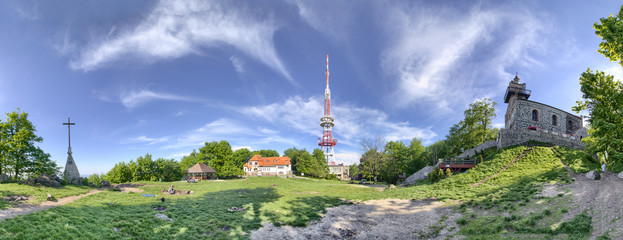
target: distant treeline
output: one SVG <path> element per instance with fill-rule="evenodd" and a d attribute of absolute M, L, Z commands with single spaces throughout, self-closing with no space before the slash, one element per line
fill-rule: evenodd
<path fill-rule="evenodd" d="M 110 181 L 112 183 L 121 183 L 135 181 L 175 181 L 180 180 L 187 169 L 197 163 L 203 163 L 214 169 L 218 178 L 230 178 L 244 175 L 243 165 L 254 155 L 259 155 L 263 157 L 280 157 L 279 153 L 275 150 L 263 150 L 251 151 L 247 148 L 243 148 L 233 151 L 230 144 L 227 141 L 223 140 L 219 142 L 214 141 L 205 143 L 203 147 L 192 151 L 188 156 L 184 156 L 179 162 L 173 159 L 169 159 L 159 158 L 154 161 L 152 155 L 148 154 L 129 161 L 128 163 L 122 162 L 117 163 L 108 173 L 100 175 L 96 174 L 89 177 L 89 181 L 97 185 L 102 180 Z M 284 151 L 284 156 L 290 157 L 292 164 L 293 170 L 304 173 L 308 176 L 323 178 L 330 177 L 328 167 L 323 152 L 319 149 L 314 149 L 313 155 L 304 149 L 291 148 Z"/>

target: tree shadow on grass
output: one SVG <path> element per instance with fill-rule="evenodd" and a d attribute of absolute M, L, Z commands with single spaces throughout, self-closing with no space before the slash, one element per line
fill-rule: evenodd
<path fill-rule="evenodd" d="M 161 201 L 159 197 L 144 197 L 139 194 L 107 191 L 85 197 L 72 204 L 9 219 L 0 222 L 0 238 L 39 239 L 43 238 L 62 239 L 86 239 L 90 238 L 99 239 L 172 239 L 185 238 L 218 239 L 247 238 L 249 231 L 261 227 L 261 207 L 267 203 L 277 201 L 280 197 L 273 188 L 256 188 L 252 189 L 239 189 L 205 193 L 198 196 L 176 197 L 165 197 L 165 202 Z M 155 214 L 163 214 L 173 220 L 172 222 L 156 218 Z M 155 211 L 155 207 L 166 208 L 165 212 Z M 227 211 L 233 207 L 234 211 Z"/>

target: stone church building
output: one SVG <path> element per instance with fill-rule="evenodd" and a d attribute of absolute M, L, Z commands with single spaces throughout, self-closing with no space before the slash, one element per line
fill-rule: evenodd
<path fill-rule="evenodd" d="M 500 129 L 496 141 L 488 141 L 472 149 L 466 151 L 457 157 L 468 157 L 474 155 L 476 151 L 480 151 L 495 146 L 499 148 L 526 143 L 530 140 L 549 143 L 559 146 L 563 146 L 571 148 L 583 149 L 584 145 L 581 141 L 582 138 L 588 136 L 587 129 L 583 127 L 583 121 L 582 117 L 542 103 L 529 100 L 531 94 L 530 90 L 526 89 L 526 83 L 521 83 L 519 78 L 516 76 L 508 85 L 504 98 L 504 103 L 508 104 L 505 116 L 505 128 Z"/>

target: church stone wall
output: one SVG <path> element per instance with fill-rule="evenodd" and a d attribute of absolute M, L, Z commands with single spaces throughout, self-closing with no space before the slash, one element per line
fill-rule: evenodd
<path fill-rule="evenodd" d="M 458 156 L 457 157 L 461 158 L 465 158 L 473 156 L 477 152 L 481 152 L 486 149 L 493 147 L 494 147 L 498 144 L 497 143 L 496 141 L 487 141 L 475 147 L 464 152 Z"/>
<path fill-rule="evenodd" d="M 569 134 L 573 134 L 583 127 L 581 118 L 561 110 L 541 103 L 525 100 L 514 99 L 509 105 L 510 111 L 510 119 L 507 119 L 507 129 L 520 130 L 524 130 L 530 127 L 535 127 L 539 130 L 547 130 L 550 132 L 555 132 Z M 537 121 L 533 121 L 532 114 L 533 110 L 538 111 L 538 117 Z M 557 125 L 553 125 L 552 116 L 557 116 Z M 571 120 L 573 127 L 571 128 L 568 125 Z M 567 129 L 572 129 L 571 132 Z"/>
<path fill-rule="evenodd" d="M 557 146 L 563 146 L 571 148 L 580 149 L 584 149 L 585 144 L 581 142 L 581 137 L 569 135 L 569 134 L 546 130 L 538 130 L 516 129 L 500 129 L 497 141 L 497 147 L 502 148 L 510 146 L 522 144 L 532 140 L 543 142 L 551 143 Z"/>

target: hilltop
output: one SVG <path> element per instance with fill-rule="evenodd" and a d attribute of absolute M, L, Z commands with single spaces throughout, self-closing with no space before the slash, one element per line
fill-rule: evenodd
<path fill-rule="evenodd" d="M 172 183 L 140 182 L 132 186 L 133 191 L 105 191 L 92 194 L 58 207 L 0 221 L 1 238 L 40 238 L 45 236 L 53 238 L 88 238 L 98 236 L 102 238 L 264 238 L 268 236 L 274 239 L 378 238 L 389 237 L 399 239 L 449 239 L 549 238 L 558 239 L 598 237 L 616 239 L 623 236 L 619 226 L 623 212 L 617 201 L 622 198 L 623 181 L 610 173 L 604 174 L 601 180 L 589 180 L 583 176 L 585 172 L 599 168 L 598 163 L 583 151 L 562 147 L 515 146 L 502 149 L 487 149 L 476 156 L 481 162 L 474 168 L 435 182 L 424 180 L 412 186 L 392 189 L 366 186 L 343 181 L 292 178 L 258 177 L 241 180 L 202 181 L 198 183 L 174 182 L 175 187 L 193 194 L 171 196 L 161 192 Z M 56 189 L 9 184 L 3 184 L 2 196 L 22 194 L 35 197 L 31 204 L 41 202 L 45 192 L 53 190 L 58 197 L 82 194 L 92 189 Z M 173 221 L 160 220 L 154 217 L 159 211 Z M 153 194 L 157 197 L 145 197 L 141 194 Z M 159 197 L 166 197 L 166 202 L 160 202 Z M 38 226 L 25 229 L 19 226 Z M 2 211 L 10 212 L 12 207 Z"/>

